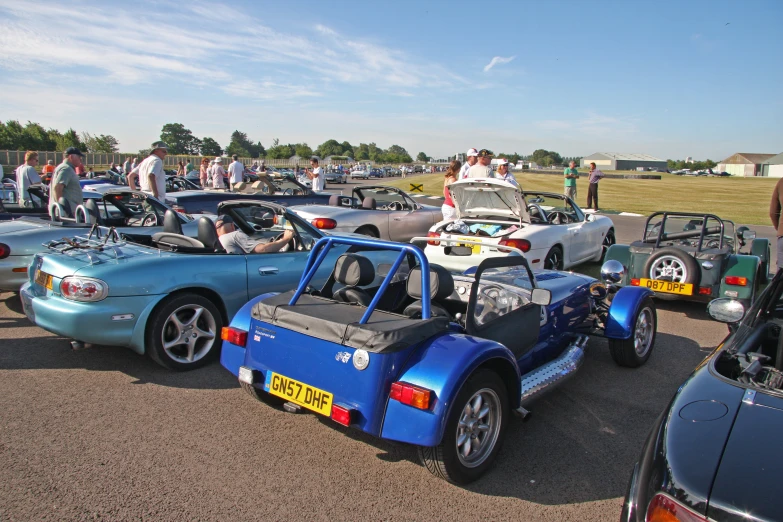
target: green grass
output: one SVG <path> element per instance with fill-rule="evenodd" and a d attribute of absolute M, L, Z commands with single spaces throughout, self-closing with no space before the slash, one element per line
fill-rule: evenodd
<path fill-rule="evenodd" d="M 710 177 L 696 177 L 662 174 L 661 180 L 605 179 L 600 182 L 599 191 L 600 208 L 605 210 L 631 212 L 647 215 L 654 211 L 663 210 L 712 213 L 737 223 L 771 225 L 768 213 L 770 198 L 775 185 L 778 180 L 774 178 Z M 563 189 L 563 179 L 559 176 L 542 174 L 514 173 L 523 190 L 540 190 L 560 193 Z M 409 183 L 423 184 L 424 193 L 432 195 L 442 195 L 443 185 L 443 173 L 411 176 L 405 179 L 394 178 L 383 183 L 410 191 Z M 577 182 L 577 205 L 586 206 L 588 178 L 584 174 Z"/>

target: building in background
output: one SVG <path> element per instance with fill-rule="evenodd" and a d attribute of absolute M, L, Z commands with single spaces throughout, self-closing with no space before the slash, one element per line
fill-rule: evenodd
<path fill-rule="evenodd" d="M 719 172 L 726 172 L 734 176 L 754 177 L 762 175 L 762 165 L 766 161 L 772 158 L 776 154 L 742 153 L 737 153 L 719 162 L 715 170 Z"/>
<path fill-rule="evenodd" d="M 764 176 L 780 178 L 783 177 L 783 152 L 766 160 L 761 164 L 762 170 L 761 176 Z"/>
<path fill-rule="evenodd" d="M 591 162 L 595 163 L 598 169 L 603 171 L 608 170 L 624 170 L 633 171 L 642 169 L 649 170 L 667 171 L 667 161 L 663 159 L 657 158 L 646 154 L 630 153 L 620 153 L 598 152 L 581 159 L 581 167 L 588 168 Z"/>

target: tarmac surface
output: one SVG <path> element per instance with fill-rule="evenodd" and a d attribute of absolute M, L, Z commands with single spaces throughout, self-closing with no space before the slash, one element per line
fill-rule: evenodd
<path fill-rule="evenodd" d="M 533 405 L 529 422 L 512 419 L 496 466 L 480 481 L 463 489 L 434 478 L 418 463 L 415 448 L 368 437 L 313 414 L 290 414 L 255 401 L 240 389 L 234 377 L 217 363 L 188 373 L 172 373 L 124 348 L 98 347 L 72 352 L 67 340 L 35 327 L 24 317 L 17 294 L 0 294 L 0 520 L 228 520 L 279 519 L 511 520 L 594 521 L 617 520 L 630 473 L 652 424 L 690 372 L 727 334 L 726 326 L 709 320 L 702 304 L 657 301 L 659 324 L 655 350 L 647 364 L 637 370 L 616 367 L 603 339 L 591 339 L 585 364 L 574 378 Z M 614 216 L 619 242 L 631 241 L 643 227 L 643 218 Z"/>

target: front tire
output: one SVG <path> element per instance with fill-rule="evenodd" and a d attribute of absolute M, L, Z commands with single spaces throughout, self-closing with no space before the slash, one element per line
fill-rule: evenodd
<path fill-rule="evenodd" d="M 619 366 L 635 368 L 644 364 L 649 358 L 653 350 L 657 331 L 657 315 L 655 305 L 650 297 L 646 297 L 641 303 L 634 317 L 633 324 L 633 330 L 629 339 L 608 339 L 609 347 L 612 358 Z"/>
<path fill-rule="evenodd" d="M 220 334 L 223 324 L 222 314 L 211 301 L 200 295 L 192 293 L 184 293 L 167 297 L 153 312 L 146 330 L 146 351 L 153 360 L 165 368 L 180 371 L 195 369 L 205 365 L 216 357 L 222 345 Z"/>
<path fill-rule="evenodd" d="M 447 418 L 441 443 L 432 447 L 418 447 L 418 453 L 423 465 L 434 475 L 455 484 L 467 484 L 481 477 L 493 464 L 502 446 L 510 411 L 506 387 L 499 375 L 491 370 L 482 369 L 477 371 L 465 382 L 457 396 Z"/>

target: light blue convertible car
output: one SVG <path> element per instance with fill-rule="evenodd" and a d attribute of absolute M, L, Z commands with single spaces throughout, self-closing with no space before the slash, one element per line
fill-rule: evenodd
<path fill-rule="evenodd" d="M 146 353 L 162 366 L 176 370 L 192 369 L 205 364 L 217 354 L 221 345 L 221 329 L 249 299 L 269 291 L 282 292 L 297 286 L 313 244 L 325 234 L 284 207 L 268 202 L 235 200 L 219 204 L 218 213 L 231 216 L 242 231 L 261 240 L 274 240 L 287 229 L 294 230 L 294 239 L 279 252 L 241 255 L 229 254 L 222 250 L 212 220 L 202 216 L 198 222 L 198 239 L 179 234 L 167 233 L 144 236 L 114 234 L 100 239 L 83 237 L 50 242 L 46 253 L 35 255 L 29 269 L 28 280 L 20 290 L 24 310 L 28 318 L 42 328 L 71 339 L 76 347 L 88 344 L 128 347 L 140 354 Z M 346 248 L 338 249 L 328 255 L 330 259 L 314 278 L 314 284 L 324 283 L 336 259 Z"/>

